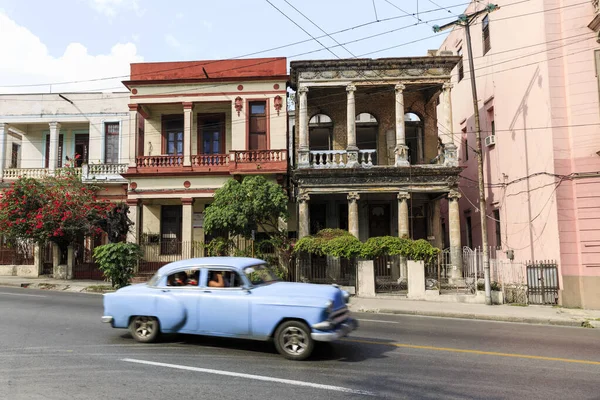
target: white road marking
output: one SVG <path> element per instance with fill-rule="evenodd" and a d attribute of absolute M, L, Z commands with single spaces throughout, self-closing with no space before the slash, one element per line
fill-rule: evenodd
<path fill-rule="evenodd" d="M 375 396 L 375 393 L 367 391 L 329 385 L 307 382 L 285 379 L 256 375 L 241 373 L 219 370 L 193 367 L 173 364 L 125 358 L 122 361 L 147 365 L 171 368 L 205 373 L 212 374 L 230 376 L 256 380 L 281 383 L 291 385 L 301 386 L 347 393 L 364 395 Z"/>
<path fill-rule="evenodd" d="M 48 296 L 42 295 L 26 294 L 16 293 L 12 293 L 0 292 L 0 295 L 4 295 L 21 296 L 38 297 L 46 297 Z"/>
<path fill-rule="evenodd" d="M 401 322 L 393 321 L 382 320 L 364 319 L 358 319 L 358 321 L 371 322 L 384 323 L 397 324 Z"/>

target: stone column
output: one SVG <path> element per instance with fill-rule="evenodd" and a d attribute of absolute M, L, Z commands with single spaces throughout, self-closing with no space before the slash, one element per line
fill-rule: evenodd
<path fill-rule="evenodd" d="M 458 284 L 463 280 L 462 263 L 462 254 L 461 237 L 460 220 L 459 199 L 461 198 L 461 194 L 457 191 L 453 190 L 448 193 L 449 211 L 448 213 L 449 217 L 449 234 L 451 263 L 450 280 L 450 284 Z"/>
<path fill-rule="evenodd" d="M 401 192 L 397 194 L 398 204 L 398 233 L 399 237 L 403 237 L 410 238 L 409 221 L 408 201 L 410 198 L 410 193 L 406 192 Z"/>
<path fill-rule="evenodd" d="M 193 231 L 193 210 L 194 198 L 182 198 L 182 256 L 185 258 L 192 258 Z"/>
<path fill-rule="evenodd" d="M 310 166 L 309 153 L 309 141 L 308 114 L 307 95 L 309 88 L 305 86 L 301 86 L 298 90 L 299 102 L 299 131 L 298 166 L 300 168 L 306 168 Z"/>
<path fill-rule="evenodd" d="M 138 199 L 127 199 L 126 203 L 129 207 L 129 218 L 133 221 L 134 225 L 132 226 L 130 231 L 127 235 L 127 242 L 132 243 L 139 243 L 139 234 L 141 233 L 140 220 L 141 212 L 140 207 L 140 203 Z"/>
<path fill-rule="evenodd" d="M 52 176 L 58 166 L 59 146 L 59 135 L 61 123 L 57 122 L 49 122 L 50 132 L 49 159 L 48 165 L 49 167 L 49 172 Z"/>
<path fill-rule="evenodd" d="M 129 111 L 130 115 L 129 122 L 129 161 L 128 166 L 131 168 L 135 168 L 137 165 L 137 155 L 138 146 L 137 146 L 139 138 L 138 135 L 138 104 L 129 104 Z M 142 156 L 143 154 L 139 155 Z"/>
<path fill-rule="evenodd" d="M 189 102 L 183 102 L 184 114 L 184 128 L 183 151 L 183 166 L 191 167 L 191 144 L 193 120 L 193 112 L 192 114 L 193 103 Z"/>
<path fill-rule="evenodd" d="M 405 84 L 397 84 L 395 87 L 395 112 L 396 134 L 395 159 L 395 166 L 409 166 L 408 155 L 408 147 L 406 146 L 405 131 L 405 121 L 404 114 L 405 116 L 403 91 L 405 88 Z"/>
<path fill-rule="evenodd" d="M 453 167 L 458 166 L 457 147 L 454 142 L 454 138 L 452 116 L 451 93 L 451 89 L 453 85 L 449 82 L 448 82 L 443 85 L 443 115 L 441 127 L 441 138 L 444 145 L 444 165 L 446 166 Z"/>
<path fill-rule="evenodd" d="M 349 232 L 357 238 L 359 238 L 359 224 L 358 201 L 360 198 L 359 192 L 351 192 L 347 195 L 348 203 L 349 201 L 348 208 L 348 224 Z"/>
<path fill-rule="evenodd" d="M 6 166 L 6 150 L 8 130 L 8 124 L 4 123 L 0 123 L 0 181 L 4 180 L 3 179 L 4 170 Z"/>
<path fill-rule="evenodd" d="M 310 225 L 309 202 L 310 198 L 309 194 L 305 193 L 301 193 L 298 197 L 299 208 L 298 223 L 298 239 L 310 235 Z"/>
<path fill-rule="evenodd" d="M 347 159 L 347 167 L 356 167 L 358 164 L 358 148 L 356 142 L 356 122 L 355 97 L 356 85 L 351 84 L 346 87 L 347 95 Z"/>
<path fill-rule="evenodd" d="M 68 246 L 67 257 L 67 266 L 65 275 L 67 280 L 73 279 L 73 268 L 75 260 L 74 257 L 74 247 L 71 245 Z"/>

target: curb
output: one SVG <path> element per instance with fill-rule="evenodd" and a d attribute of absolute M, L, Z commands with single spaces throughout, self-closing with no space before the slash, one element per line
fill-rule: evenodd
<path fill-rule="evenodd" d="M 482 315 L 458 313 L 446 312 L 402 310 L 384 309 L 364 309 L 363 308 L 351 310 L 356 312 L 405 315 L 424 316 L 450 318 L 476 320 L 495 321 L 517 323 L 523 323 L 543 325 L 561 326 L 578 327 L 582 327 L 586 320 L 584 319 L 580 321 L 572 321 L 552 320 L 540 318 L 508 317 L 489 315 Z"/>
<path fill-rule="evenodd" d="M 92 294 L 99 295 L 106 293 L 113 292 L 113 290 L 107 291 L 88 291 L 86 286 L 74 286 L 61 284 L 45 283 L 31 283 L 25 282 L 19 283 L 5 282 L 1 282 L 0 287 L 14 287 L 26 289 L 32 289 L 46 291 L 56 291 L 74 293 Z M 52 287 L 48 287 L 45 285 L 53 285 Z"/>

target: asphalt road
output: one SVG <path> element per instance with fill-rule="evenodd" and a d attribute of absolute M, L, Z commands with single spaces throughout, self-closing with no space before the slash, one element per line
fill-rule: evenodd
<path fill-rule="evenodd" d="M 101 295 L 68 293 L 0 287 L 0 399 L 189 399 L 357 399 L 370 398 L 423 399 L 600 399 L 600 330 L 437 318 L 355 313 L 362 326 L 346 340 L 330 345 L 319 346 L 311 359 L 303 362 L 291 362 L 280 357 L 269 343 L 177 335 L 167 336 L 158 344 L 138 344 L 123 330 L 118 330 L 100 322 L 102 299 Z"/>

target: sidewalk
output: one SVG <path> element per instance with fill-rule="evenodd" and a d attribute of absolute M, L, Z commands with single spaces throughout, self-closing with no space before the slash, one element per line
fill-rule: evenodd
<path fill-rule="evenodd" d="M 453 303 L 426 301 L 410 300 L 400 296 L 390 297 L 368 298 L 352 297 L 349 305 L 350 311 L 394 314 L 417 315 L 486 320 L 568 326 L 583 326 L 600 328 L 600 310 L 569 309 L 560 307 L 530 305 L 526 306 L 512 306 L 507 304 L 492 306 L 477 304 Z"/>
<path fill-rule="evenodd" d="M 488 306 L 480 304 L 453 303 L 409 300 L 401 296 L 383 296 L 375 298 L 364 298 L 352 296 L 349 305 L 351 311 L 362 312 L 416 315 L 514 322 L 569 326 L 583 326 L 600 328 L 600 310 L 569 309 L 565 308 L 548 306 L 514 306 L 508 305 Z M 0 276 L 0 286 L 24 287 L 34 289 L 51 290 L 84 293 L 103 293 L 112 291 L 108 282 L 91 280 L 63 280 L 48 278 L 30 278 L 11 276 Z"/>

